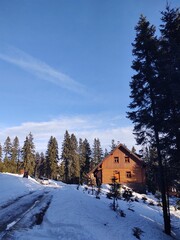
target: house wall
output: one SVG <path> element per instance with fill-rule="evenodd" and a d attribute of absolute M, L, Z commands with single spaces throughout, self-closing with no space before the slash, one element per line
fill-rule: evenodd
<path fill-rule="evenodd" d="M 111 179 L 115 174 L 118 179 L 118 175 L 119 177 L 119 182 L 123 184 L 130 183 L 128 184 L 134 183 L 138 183 L 143 184 L 145 181 L 145 171 L 140 164 L 137 164 L 130 156 L 129 158 L 129 162 L 125 162 L 125 156 L 127 156 L 126 154 L 119 149 L 116 149 L 112 154 L 108 156 L 104 162 L 102 164 L 102 183 L 111 183 Z M 131 174 L 131 178 L 128 178 L 127 176 L 127 172 L 130 172 Z M 115 157 L 117 159 L 118 157 L 119 161 L 120 162 L 115 162 Z"/>

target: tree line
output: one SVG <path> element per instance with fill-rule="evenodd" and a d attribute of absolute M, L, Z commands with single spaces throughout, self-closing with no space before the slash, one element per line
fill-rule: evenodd
<path fill-rule="evenodd" d="M 22 147 L 20 147 L 19 139 L 17 136 L 11 141 L 9 135 L 4 142 L 3 147 L 0 143 L 0 172 L 9 172 L 13 173 L 28 172 L 29 175 L 38 178 L 42 176 L 52 179 L 57 179 L 63 181 L 67 183 L 79 183 L 84 182 L 86 178 L 86 174 L 98 164 L 108 153 L 107 148 L 104 152 L 102 149 L 100 140 L 96 137 L 93 142 L 93 146 L 91 147 L 87 139 L 81 139 L 77 140 L 76 136 L 66 131 L 64 137 L 61 149 L 61 155 L 59 152 L 59 148 L 57 140 L 55 137 L 51 136 L 49 140 L 47 145 L 47 149 L 45 153 L 41 152 L 42 153 L 36 152 L 35 147 L 33 135 L 31 132 L 26 138 Z M 113 150 L 117 145 L 113 139 L 109 150 Z"/>
<path fill-rule="evenodd" d="M 132 68 L 135 72 L 130 83 L 131 93 L 131 102 L 129 106 L 128 118 L 134 123 L 134 133 L 136 137 L 137 144 L 144 145 L 144 157 L 147 162 L 147 166 L 152 174 L 149 177 L 149 185 L 152 186 L 158 182 L 162 195 L 163 209 L 165 228 L 165 233 L 170 234 L 170 218 L 168 198 L 168 188 L 169 184 L 173 186 L 180 182 L 180 12 L 178 8 L 171 8 L 168 4 L 165 10 L 161 12 L 161 24 L 159 27 L 160 32 L 156 33 L 156 27 L 149 22 L 145 16 L 141 15 L 139 21 L 135 27 L 136 35 L 135 39 L 132 45 L 134 59 L 132 63 Z M 158 181 L 154 180 L 158 177 Z"/>

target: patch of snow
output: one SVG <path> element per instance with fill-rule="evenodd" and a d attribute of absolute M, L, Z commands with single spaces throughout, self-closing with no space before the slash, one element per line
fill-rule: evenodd
<path fill-rule="evenodd" d="M 111 210 L 109 206 L 112 200 L 106 198 L 106 194 L 109 190 L 109 185 L 103 185 L 102 193 L 100 195 L 100 199 L 95 198 L 91 191 L 86 191 L 87 186 L 79 186 L 79 190 L 77 190 L 77 185 L 68 185 L 61 182 L 51 180 L 51 186 L 57 186 L 51 189 L 51 193 L 53 196 L 51 203 L 44 217 L 42 224 L 34 226 L 32 229 L 19 229 L 15 234 L 14 239 L 23 240 L 59 240 L 112 240 L 131 240 L 136 239 L 133 235 L 132 230 L 134 227 L 138 227 L 144 232 L 140 239 L 147 240 L 151 239 L 156 240 L 169 240 L 173 238 L 163 233 L 163 219 L 161 207 L 153 206 L 148 204 L 150 201 L 157 202 L 153 195 L 145 195 L 147 199 L 144 204 L 142 198 L 143 195 L 132 192 L 134 196 L 139 198 L 139 202 L 135 202 L 129 203 L 123 200 L 118 200 L 119 207 L 126 215 L 125 217 L 121 217 L 118 213 Z M 18 196 L 29 191 L 42 189 L 48 187 L 39 184 L 31 179 L 24 179 L 19 176 L 3 174 L 0 174 L 0 181 L 1 183 L 0 188 L 1 196 L 3 196 L 3 201 L 9 200 L 9 198 Z M 180 210 L 176 211 L 172 209 L 171 215 L 172 223 L 172 229 L 173 235 L 176 239 L 180 239 Z M 129 210 L 130 206 L 134 211 Z"/>

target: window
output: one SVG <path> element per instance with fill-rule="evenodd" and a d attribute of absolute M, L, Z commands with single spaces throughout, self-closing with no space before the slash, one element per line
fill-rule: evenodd
<path fill-rule="evenodd" d="M 125 156 L 125 163 L 130 163 L 130 160 L 128 156 Z"/>
<path fill-rule="evenodd" d="M 114 161 L 115 163 L 119 163 L 119 157 L 114 157 Z"/>
<path fill-rule="evenodd" d="M 131 176 L 131 172 L 129 171 L 126 172 L 126 177 L 129 178 L 133 177 Z"/>

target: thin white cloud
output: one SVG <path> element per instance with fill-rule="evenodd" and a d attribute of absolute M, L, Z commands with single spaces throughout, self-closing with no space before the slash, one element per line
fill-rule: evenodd
<path fill-rule="evenodd" d="M 85 139 L 86 137 L 92 146 L 94 138 L 99 138 L 103 149 L 110 147 L 112 138 L 116 141 L 124 144 L 131 149 L 135 144 L 134 135 L 133 137 L 132 130 L 133 130 L 131 126 L 119 127 L 118 125 L 114 126 L 109 125 L 109 122 L 112 122 L 112 119 L 107 119 L 99 120 L 99 115 L 98 117 L 92 116 L 73 116 L 69 117 L 65 116 L 67 117 L 63 117 L 44 122 L 30 122 L 22 123 L 21 125 L 12 127 L 1 128 L 0 133 L 0 143 L 3 144 L 8 135 L 13 140 L 16 135 L 19 139 L 22 146 L 26 136 L 31 132 L 32 132 L 37 151 L 41 151 L 46 152 L 47 144 L 51 136 L 55 136 L 58 141 L 59 145 L 59 150 L 61 151 L 62 142 L 63 140 L 65 131 L 68 130 L 70 134 L 74 133 L 78 140 L 80 138 Z"/>
<path fill-rule="evenodd" d="M 5 53 L 0 52 L 0 59 L 7 62 L 17 66 L 22 69 L 29 72 L 34 75 L 42 79 L 50 82 L 57 85 L 57 86 L 82 94 L 84 94 L 85 90 L 85 87 L 81 84 L 76 81 L 69 76 L 55 69 L 44 62 L 39 60 L 24 52 L 19 49 L 11 47 L 6 47 L 5 49 Z"/>

